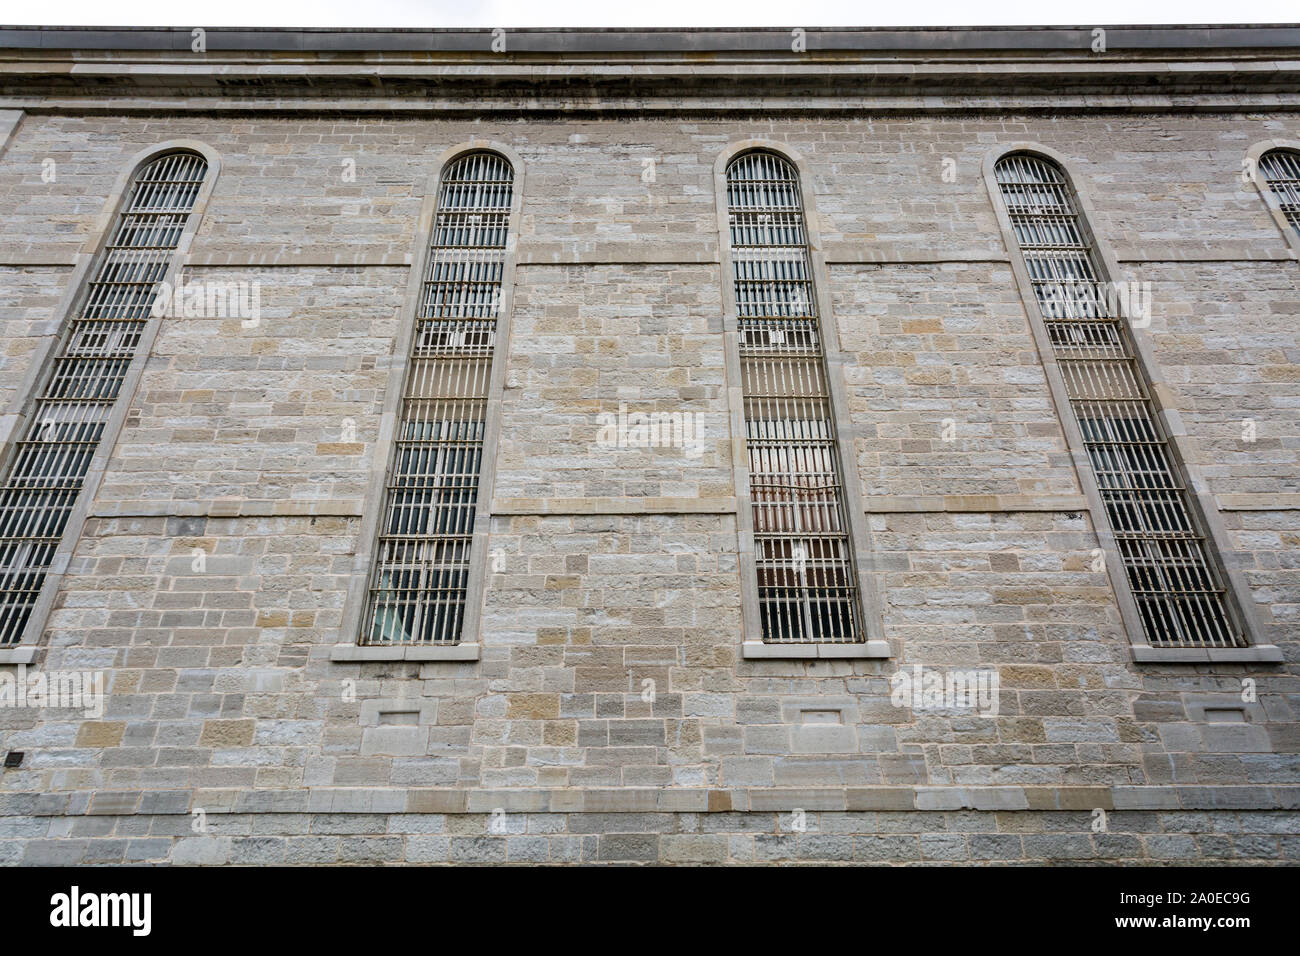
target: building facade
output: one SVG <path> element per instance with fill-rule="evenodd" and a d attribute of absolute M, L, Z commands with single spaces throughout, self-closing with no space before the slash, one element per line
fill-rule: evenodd
<path fill-rule="evenodd" d="M 0 401 L 0 861 L 227 863 L 1295 862 L 1300 845 L 1300 27 L 943 30 L 399 31 L 0 28 Z"/>

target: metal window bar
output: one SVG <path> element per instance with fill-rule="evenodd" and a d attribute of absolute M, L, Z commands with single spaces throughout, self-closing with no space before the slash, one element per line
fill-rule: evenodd
<path fill-rule="evenodd" d="M 198 154 L 179 152 L 156 158 L 138 172 L 89 280 L 79 308 L 74 311 L 15 449 L 7 472 L 0 481 L 0 646 L 18 643 L 27 624 L 109 418 L 158 292 L 207 173 L 207 162 Z"/>
<path fill-rule="evenodd" d="M 503 276 L 513 185 L 513 169 L 501 156 L 486 152 L 469 154 L 453 163 L 442 176 L 426 271 L 420 295 L 391 469 L 386 485 L 374 566 L 370 577 L 361 638 L 365 644 L 458 643 L 464 619 L 470 551 L 483 455 L 485 418 Z"/>
<path fill-rule="evenodd" d="M 762 640 L 771 643 L 852 643 L 864 640 L 856 571 L 844 506 L 842 477 L 798 177 L 793 165 L 773 154 L 753 151 L 733 160 L 726 172 L 729 219 L 751 493 Z"/>
<path fill-rule="evenodd" d="M 1153 647 L 1241 647 L 1247 643 L 1228 612 L 1224 586 L 1206 550 L 1206 541 L 1164 437 L 1156 425 L 1151 398 L 1137 362 L 1128 328 L 1099 279 L 1094 251 L 1084 235 L 1069 184 L 1058 167 L 1034 156 L 1014 155 L 1000 160 L 994 169 L 1066 389 L 1148 639 Z"/>
<path fill-rule="evenodd" d="M 1283 149 L 1276 149 L 1266 153 L 1260 158 L 1259 169 L 1277 200 L 1281 210 L 1293 229 L 1300 235 L 1300 153 Z"/>

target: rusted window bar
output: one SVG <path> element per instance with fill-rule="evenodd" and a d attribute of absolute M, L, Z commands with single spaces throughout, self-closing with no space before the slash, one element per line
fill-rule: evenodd
<path fill-rule="evenodd" d="M 1259 169 L 1277 200 L 1281 210 L 1293 229 L 1300 235 L 1300 153 L 1284 149 L 1275 149 L 1264 154 L 1259 160 Z"/>
<path fill-rule="evenodd" d="M 758 593 L 763 641 L 771 643 L 852 643 L 864 640 L 855 567 L 844 507 L 842 477 L 797 172 L 787 161 L 769 152 L 750 152 L 731 162 L 726 174 L 755 545 Z"/>
<path fill-rule="evenodd" d="M 135 177 L 129 196 L 92 271 L 81 305 L 73 314 L 27 423 L 16 443 L 7 473 L 0 482 L 0 646 L 18 643 L 27 624 L 109 418 L 170 261 L 178 245 L 208 168 L 203 157 L 178 151 L 151 161 Z"/>
<path fill-rule="evenodd" d="M 470 551 L 482 461 L 485 418 L 505 258 L 513 184 L 513 168 L 496 153 L 479 152 L 457 159 L 442 176 L 428 262 L 418 306 L 393 460 L 387 483 L 361 638 L 367 644 L 434 643 L 451 645 L 460 641 L 465 609 Z"/>
<path fill-rule="evenodd" d="M 1020 153 L 999 160 L 995 172 L 1065 386 L 1151 647 L 1241 647 L 1247 643 L 1227 610 L 1224 585 L 1206 550 L 1207 544 L 1163 434 L 1157 426 L 1149 393 L 1134 354 L 1131 336 L 1116 305 L 1116 295 L 1100 283 L 1094 252 L 1081 230 L 1079 214 L 1067 180 L 1053 163 Z"/>

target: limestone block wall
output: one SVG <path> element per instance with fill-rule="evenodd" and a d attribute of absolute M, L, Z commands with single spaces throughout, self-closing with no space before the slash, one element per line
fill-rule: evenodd
<path fill-rule="evenodd" d="M 222 168 L 186 267 L 192 279 L 258 283 L 260 319 L 173 316 L 163 322 L 43 636 L 37 668 L 102 670 L 109 690 L 103 716 L 0 707 L 0 751 L 26 753 L 0 780 L 0 859 L 6 861 L 545 861 L 1286 860 L 1297 855 L 1300 574 L 1300 269 L 1240 164 L 1252 142 L 1298 136 L 1292 114 L 979 115 L 479 119 L 28 113 L 0 155 L 0 399 L 20 389 L 125 162 L 163 139 L 199 138 L 221 153 Z M 1151 341 L 1194 462 L 1216 499 L 1266 638 L 1283 649 L 1286 664 L 1135 664 L 1107 577 L 1092 561 L 1098 544 L 980 169 L 990 150 L 1026 140 L 1059 150 L 1095 204 L 1094 230 L 1132 280 L 1151 283 Z M 809 178 L 845 375 L 852 439 L 873 541 L 869 560 L 894 658 L 882 661 L 742 661 L 741 605 L 722 316 L 714 160 L 729 144 L 760 136 L 789 146 Z M 513 317 L 488 546 L 495 557 L 482 592 L 481 659 L 468 662 L 336 662 L 329 648 L 357 639 L 341 627 L 375 451 L 422 201 L 440 154 L 473 138 L 504 143 L 523 159 Z M 996 717 L 894 706 L 889 676 L 912 666 L 997 669 L 1002 692 Z M 698 449 L 602 444 L 601 423 L 621 410 L 696 415 Z M 193 831 L 192 810 L 208 812 L 212 832 Z M 812 829 L 791 830 L 795 809 Z"/>

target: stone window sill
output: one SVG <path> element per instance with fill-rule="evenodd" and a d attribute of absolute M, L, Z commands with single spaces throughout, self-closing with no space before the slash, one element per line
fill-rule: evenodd
<path fill-rule="evenodd" d="M 754 641 L 745 641 L 742 645 L 742 657 L 747 659 L 787 660 L 792 659 L 882 659 L 891 657 L 888 642 L 879 640 L 853 644 L 772 644 Z"/>
<path fill-rule="evenodd" d="M 1281 663 L 1284 659 L 1281 651 L 1276 645 L 1259 645 L 1242 648 L 1158 648 L 1146 645 L 1134 645 L 1132 649 L 1134 662 L 1157 664 L 1182 663 L 1200 664 L 1215 663 Z"/>
<path fill-rule="evenodd" d="M 331 647 L 330 660 L 337 662 L 404 661 L 427 662 L 447 661 L 454 662 L 476 661 L 480 659 L 480 643 L 462 643 L 448 646 L 367 646 L 352 644 L 338 644 Z"/>
<path fill-rule="evenodd" d="M 31 664 L 34 660 L 37 648 L 31 645 L 23 646 L 0 648 L 0 666 L 9 665 L 22 665 Z"/>

